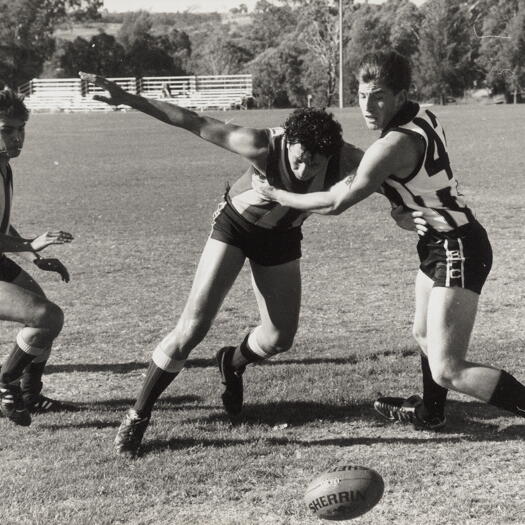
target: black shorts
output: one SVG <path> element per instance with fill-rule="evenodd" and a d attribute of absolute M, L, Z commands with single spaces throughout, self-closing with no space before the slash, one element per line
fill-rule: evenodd
<path fill-rule="evenodd" d="M 459 287 L 469 289 L 479 295 L 492 266 L 492 248 L 485 229 L 478 222 L 474 222 L 447 233 L 430 232 L 419 240 L 417 247 L 420 260 L 420 268 L 427 276 L 433 280 L 435 287 Z"/>
<path fill-rule="evenodd" d="M 16 278 L 22 271 L 21 267 L 13 261 L 4 255 L 0 255 L 0 281 L 9 282 L 13 282 Z"/>
<path fill-rule="evenodd" d="M 211 238 L 240 248 L 249 259 L 263 266 L 271 266 L 283 264 L 301 258 L 301 248 L 302 233 L 300 227 L 284 230 L 276 230 L 259 227 L 249 222 L 240 215 L 228 202 L 224 201 L 219 206 L 213 217 Z"/>

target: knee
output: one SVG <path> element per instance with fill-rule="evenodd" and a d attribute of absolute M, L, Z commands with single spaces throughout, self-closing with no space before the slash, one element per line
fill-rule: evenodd
<path fill-rule="evenodd" d="M 432 378 L 437 384 L 444 388 L 453 389 L 457 379 L 460 376 L 461 370 L 460 362 L 448 360 L 443 362 L 431 363 Z"/>
<path fill-rule="evenodd" d="M 54 338 L 58 335 L 62 329 L 64 322 L 64 314 L 61 308 L 55 304 L 50 302 L 47 302 L 38 307 L 34 316 L 34 327 L 50 333 Z"/>
<path fill-rule="evenodd" d="M 265 332 L 264 337 L 264 344 L 261 345 L 269 355 L 273 355 L 285 352 L 291 348 L 293 344 L 296 331 L 295 329 L 291 330 L 274 330 Z"/>
<path fill-rule="evenodd" d="M 418 325 L 413 325 L 412 330 L 412 335 L 415 340 L 416 341 L 420 348 L 425 349 L 426 347 L 426 330 L 420 326 Z"/>

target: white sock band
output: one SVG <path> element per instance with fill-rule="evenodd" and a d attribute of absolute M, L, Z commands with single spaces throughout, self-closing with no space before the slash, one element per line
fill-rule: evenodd
<path fill-rule="evenodd" d="M 184 367 L 186 360 L 176 360 L 166 354 L 163 347 L 162 341 L 155 349 L 152 355 L 152 359 L 156 366 L 165 371 L 171 373 L 177 373 L 181 371 Z"/>
<path fill-rule="evenodd" d="M 256 331 L 262 328 L 258 326 L 249 334 L 247 342 L 250 350 L 255 354 L 264 359 L 268 359 L 272 355 L 264 351 L 257 341 L 256 335 Z"/>
<path fill-rule="evenodd" d="M 16 342 L 20 349 L 26 353 L 35 357 L 39 357 L 45 354 L 49 351 L 50 353 L 50 348 L 39 348 L 28 344 L 23 340 L 21 331 L 16 336 Z"/>

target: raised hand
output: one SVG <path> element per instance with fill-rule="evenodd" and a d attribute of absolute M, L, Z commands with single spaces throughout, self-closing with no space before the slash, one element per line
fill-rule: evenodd
<path fill-rule="evenodd" d="M 63 281 L 67 283 L 70 279 L 69 273 L 67 269 L 58 259 L 54 258 L 38 258 L 33 261 L 35 265 L 42 270 L 47 271 L 59 273 Z"/>
<path fill-rule="evenodd" d="M 52 231 L 50 232 L 46 232 L 32 240 L 30 244 L 31 248 L 34 252 L 38 252 L 51 245 L 56 244 L 64 244 L 69 243 L 73 240 L 73 236 L 70 233 L 62 231 Z"/>
<path fill-rule="evenodd" d="M 83 72 L 79 72 L 79 77 L 97 86 L 102 88 L 110 93 L 110 97 L 99 95 L 94 95 L 92 99 L 104 102 L 108 104 L 117 106 L 125 103 L 125 98 L 128 93 L 114 82 L 109 80 L 104 77 L 95 74 Z"/>

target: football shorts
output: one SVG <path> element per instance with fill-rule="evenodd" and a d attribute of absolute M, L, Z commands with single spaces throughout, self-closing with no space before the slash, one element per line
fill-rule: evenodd
<path fill-rule="evenodd" d="M 452 231 L 444 233 L 431 231 L 419 240 L 417 247 L 420 260 L 420 270 L 433 280 L 435 287 L 459 287 L 469 289 L 479 295 L 492 266 L 492 249 L 486 230 L 477 222 L 473 222 Z"/>
<path fill-rule="evenodd" d="M 224 201 L 219 206 L 213 217 L 211 238 L 240 248 L 249 259 L 263 266 L 271 266 L 283 264 L 301 258 L 301 248 L 302 233 L 300 226 L 286 230 L 277 230 L 264 228 L 254 225 L 241 216 L 228 202 Z"/>
<path fill-rule="evenodd" d="M 6 282 L 13 282 L 16 278 L 22 271 L 21 267 L 9 258 L 2 254 L 0 257 L 0 280 Z"/>

